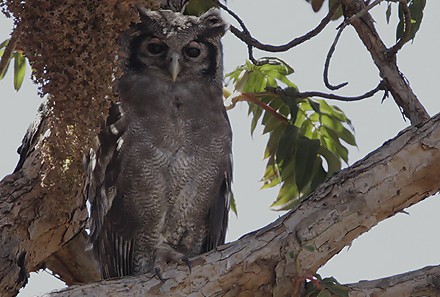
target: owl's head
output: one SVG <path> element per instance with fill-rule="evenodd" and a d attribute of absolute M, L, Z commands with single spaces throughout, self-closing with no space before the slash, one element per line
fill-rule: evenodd
<path fill-rule="evenodd" d="M 227 26 L 216 10 L 210 10 L 199 17 L 185 15 L 169 11 L 152 11 L 142 8 L 138 8 L 140 15 L 141 22 L 135 25 L 130 35 L 128 43 L 129 54 L 128 59 L 128 69 L 132 71 L 153 73 L 166 80 L 176 81 L 197 78 L 222 79 L 222 49 L 220 40 L 226 30 Z"/>

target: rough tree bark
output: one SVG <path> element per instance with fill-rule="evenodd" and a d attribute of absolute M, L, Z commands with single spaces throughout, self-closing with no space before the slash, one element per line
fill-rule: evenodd
<path fill-rule="evenodd" d="M 24 22 L 31 30 L 24 30 L 18 45 L 23 47 L 44 84 L 51 74 L 51 84 L 44 85 L 43 91 L 52 95 L 50 111 L 33 137 L 20 170 L 4 178 L 0 183 L 0 289 L 3 296 L 14 296 L 25 283 L 29 273 L 48 266 L 70 284 L 96 281 L 97 275 L 93 263 L 84 251 L 85 237 L 81 232 L 85 226 L 86 212 L 81 192 L 82 188 L 81 153 L 88 145 L 102 114 L 103 101 L 109 102 L 109 87 L 113 72 L 117 33 L 125 27 L 133 17 L 127 10 L 128 4 L 135 1 L 100 1 L 70 0 L 63 4 L 53 1 L 14 1 L 2 0 L 1 7 L 8 5 L 18 22 Z M 164 275 L 171 278 L 163 284 L 151 275 L 72 287 L 57 295 L 63 296 L 104 295 L 111 292 L 116 296 L 145 296 L 147 289 L 158 296 L 214 295 L 231 296 L 291 296 L 308 275 L 313 273 L 352 240 L 382 220 L 438 191 L 440 184 L 438 173 L 440 165 L 440 115 L 421 125 L 429 116 L 398 70 L 394 57 L 387 56 L 387 50 L 374 29 L 370 14 L 366 13 L 362 18 L 352 20 L 352 24 L 365 44 L 395 100 L 414 125 L 363 160 L 334 176 L 294 210 L 263 229 L 245 236 L 240 240 L 193 259 L 193 270 L 189 276 L 186 267 L 168 270 Z M 352 297 L 372 291 L 376 294 L 389 292 L 388 296 L 404 296 L 394 292 L 404 292 L 390 280 L 384 291 L 378 292 L 374 282 L 350 285 Z M 421 285 L 415 281 L 421 276 L 431 275 L 424 288 L 437 287 L 438 267 L 412 273 L 414 287 Z M 347 17 L 363 9 L 363 0 L 341 0 Z M 72 29 L 80 26 L 95 39 L 72 39 Z M 49 65 L 44 64 L 45 55 L 52 52 L 58 54 Z M 397 279 L 409 289 L 408 275 Z M 40 18 L 39 14 L 49 13 L 49 19 Z M 83 91 L 85 85 L 93 88 L 90 92 Z M 72 115 L 64 111 L 80 110 Z M 108 74 L 105 67 L 112 68 Z"/>

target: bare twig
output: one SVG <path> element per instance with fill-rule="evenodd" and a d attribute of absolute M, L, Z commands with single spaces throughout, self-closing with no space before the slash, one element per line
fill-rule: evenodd
<path fill-rule="evenodd" d="M 312 38 L 321 32 L 331 20 L 331 19 L 339 6 L 339 1 L 337 4 L 331 7 L 328 13 L 321 21 L 318 26 L 313 29 L 304 35 L 296 38 L 287 43 L 283 45 L 276 45 L 264 44 L 252 37 L 249 31 L 243 27 L 244 24 L 242 20 L 239 21 L 239 17 L 235 14 L 231 14 L 231 11 L 221 4 L 218 5 L 224 9 L 235 18 L 243 29 L 242 31 L 235 27 L 231 25 L 230 30 L 233 34 L 248 45 L 265 51 L 272 52 L 284 52 Z"/>
<path fill-rule="evenodd" d="M 331 47 L 330 48 L 326 58 L 324 70 L 323 75 L 323 79 L 326 87 L 331 90 L 337 90 L 347 85 L 348 81 L 334 86 L 329 83 L 328 76 L 330 61 L 332 57 L 335 50 L 337 44 L 342 33 L 346 26 L 350 25 L 353 20 L 361 17 L 374 7 L 384 0 L 377 0 L 372 3 L 368 5 L 363 9 L 351 17 L 345 20 L 341 25 L 337 27 L 338 32 L 335 38 Z"/>
<path fill-rule="evenodd" d="M 234 18 L 240 25 L 242 29 L 243 34 L 245 34 L 249 36 L 251 36 L 251 35 L 245 24 L 237 14 L 231 10 L 225 5 L 219 1 L 217 0 L 217 5 L 224 10 Z M 248 50 L 248 54 L 249 60 L 250 60 L 255 64 L 257 64 L 257 62 L 253 55 L 253 47 L 252 45 L 247 43 Z"/>
<path fill-rule="evenodd" d="M 343 30 L 344 30 L 345 26 L 341 26 L 338 30 L 338 32 L 331 46 L 327 55 L 324 67 L 323 78 L 326 87 L 331 90 L 337 90 L 347 85 L 348 83 L 349 82 L 345 82 L 334 86 L 329 83 L 328 75 L 329 69 L 330 61 L 340 37 Z"/>
<path fill-rule="evenodd" d="M 11 32 L 11 37 L 8 43 L 0 60 L 0 77 L 6 70 L 6 68 L 9 64 L 9 62 L 15 49 L 21 33 L 21 26 L 18 26 L 14 28 L 12 34 Z"/>
<path fill-rule="evenodd" d="M 399 0 L 399 8 L 402 9 L 405 23 L 404 27 L 404 31 L 402 36 L 395 45 L 390 48 L 387 52 L 389 56 L 393 56 L 394 55 L 402 48 L 404 44 L 408 42 L 410 38 L 412 24 L 411 22 L 411 18 L 410 9 L 409 11 L 407 0 Z"/>
<path fill-rule="evenodd" d="M 361 17 L 364 15 L 374 7 L 382 2 L 384 0 L 376 0 L 368 5 L 360 11 L 354 15 L 344 21 L 341 25 L 337 27 L 338 32 L 331 47 L 330 48 L 326 58 L 324 70 L 323 75 L 323 79 L 325 84 L 328 89 L 333 90 L 337 90 L 347 85 L 348 81 L 334 86 L 329 83 L 328 76 L 330 61 L 332 57 L 342 32 L 346 26 L 350 25 L 352 21 Z"/>
<path fill-rule="evenodd" d="M 327 99 L 349 102 L 355 101 L 359 101 L 371 97 L 381 90 L 387 91 L 385 83 L 382 80 L 375 88 L 359 96 L 349 97 L 332 94 L 325 93 L 317 91 L 313 91 L 299 92 L 298 90 L 291 88 L 287 88 L 283 89 L 279 88 L 267 88 L 268 91 L 278 95 L 289 96 L 287 97 L 298 98 L 319 97 Z"/>

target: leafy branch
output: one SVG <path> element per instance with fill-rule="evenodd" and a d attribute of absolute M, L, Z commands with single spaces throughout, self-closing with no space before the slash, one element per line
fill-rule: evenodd
<path fill-rule="evenodd" d="M 255 131 L 257 124 L 264 125 L 263 134 L 270 134 L 264 157 L 267 161 L 266 169 L 262 179 L 264 184 L 262 188 L 280 186 L 280 190 L 276 200 L 271 206 L 280 209 L 287 209 L 291 208 L 335 172 L 341 169 L 342 161 L 348 162 L 348 152 L 346 145 L 356 146 L 351 122 L 338 107 L 329 105 L 323 100 L 315 100 L 299 92 L 295 84 L 286 77 L 294 72 L 291 67 L 279 59 L 264 58 L 265 63 L 256 65 L 248 61 L 243 65 L 227 75 L 234 85 L 234 89 L 237 93 L 230 95 L 232 103 L 230 109 L 238 102 L 246 101 L 249 105 L 249 112 L 252 116 L 251 129 L 251 135 Z M 286 86 L 285 90 L 279 87 Z"/>
<path fill-rule="evenodd" d="M 18 91 L 22 85 L 26 70 L 26 59 L 23 51 L 16 49 L 16 46 L 20 35 L 21 27 L 16 27 L 12 33 L 11 38 L 3 41 L 0 45 L 0 80 L 4 78 L 10 65 L 11 60 L 14 59 L 14 79 L 13 81 L 15 90 Z"/>

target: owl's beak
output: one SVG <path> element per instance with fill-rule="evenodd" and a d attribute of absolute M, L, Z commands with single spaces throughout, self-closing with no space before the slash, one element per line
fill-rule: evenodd
<path fill-rule="evenodd" d="M 169 65 L 168 69 L 172 77 L 173 81 L 176 81 L 176 79 L 181 69 L 179 61 L 180 58 L 178 54 L 176 53 L 175 53 L 171 55 L 171 61 Z"/>

